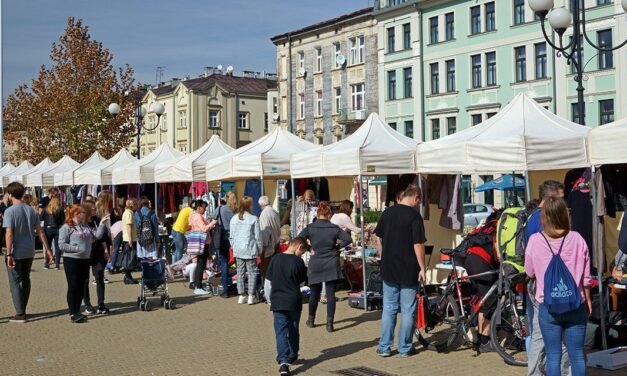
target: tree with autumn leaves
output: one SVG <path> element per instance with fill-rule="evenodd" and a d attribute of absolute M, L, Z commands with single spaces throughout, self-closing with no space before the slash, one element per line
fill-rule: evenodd
<path fill-rule="evenodd" d="M 11 144 L 14 155 L 6 155 L 11 160 L 28 160 L 34 164 L 47 157 L 54 161 L 67 154 L 77 161 L 84 161 L 96 150 L 106 157 L 111 157 L 121 148 L 128 146 L 135 130 L 128 122 L 133 112 L 133 100 L 137 89 L 133 76 L 133 69 L 128 65 L 116 71 L 112 65 L 113 54 L 96 40 L 92 40 L 87 27 L 81 20 L 70 17 L 63 35 L 52 46 L 50 57 L 52 63 L 49 68 L 42 64 L 37 78 L 29 85 L 23 84 L 8 98 L 4 109 L 5 141 Z M 107 113 L 107 105 L 112 102 L 118 103 L 122 110 L 120 116 L 113 118 Z"/>

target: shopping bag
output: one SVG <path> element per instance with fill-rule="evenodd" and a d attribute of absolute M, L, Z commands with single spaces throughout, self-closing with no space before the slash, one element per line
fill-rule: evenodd
<path fill-rule="evenodd" d="M 187 246 L 186 253 L 190 255 L 201 255 L 204 251 L 207 234 L 204 232 L 189 231 L 185 233 L 185 237 L 187 242 Z"/>

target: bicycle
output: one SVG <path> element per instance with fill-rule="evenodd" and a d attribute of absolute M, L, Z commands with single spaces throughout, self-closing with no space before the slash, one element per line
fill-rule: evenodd
<path fill-rule="evenodd" d="M 463 341 L 463 345 L 471 345 L 478 351 L 473 339 L 474 335 L 469 333 L 475 321 L 478 317 L 479 311 L 493 295 L 497 294 L 497 306 L 491 320 L 490 334 L 492 346 L 507 364 L 518 366 L 527 366 L 527 357 L 525 349 L 525 338 L 528 332 L 525 310 L 524 283 L 526 279 L 525 272 L 506 273 L 504 266 L 508 262 L 501 262 L 499 269 L 462 277 L 457 271 L 458 266 L 455 259 L 462 252 L 455 249 L 442 249 L 440 253 L 451 256 L 452 270 L 444 284 L 429 285 L 435 288 L 429 297 L 428 312 L 426 312 L 427 321 L 424 329 L 416 328 L 415 334 L 419 343 L 428 350 L 442 352 L 451 348 L 460 335 Z M 469 295 L 471 279 L 498 274 L 498 279 L 489 290 L 477 303 Z"/>

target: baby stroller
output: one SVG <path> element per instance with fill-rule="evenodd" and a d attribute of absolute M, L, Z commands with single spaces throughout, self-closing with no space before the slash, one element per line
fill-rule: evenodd
<path fill-rule="evenodd" d="M 140 285 L 140 295 L 137 299 L 137 304 L 141 311 L 152 311 L 152 302 L 147 300 L 147 296 L 160 296 L 160 304 L 166 309 L 172 310 L 176 307 L 174 300 L 170 298 L 168 290 L 166 267 L 166 260 L 162 259 L 155 260 L 145 259 L 140 260 L 140 266 L 142 273 Z"/>

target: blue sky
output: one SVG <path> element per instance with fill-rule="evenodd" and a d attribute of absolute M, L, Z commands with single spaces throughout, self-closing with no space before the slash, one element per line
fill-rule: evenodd
<path fill-rule="evenodd" d="M 275 49 L 269 37 L 373 5 L 373 0 L 233 0 L 219 1 L 181 0 L 177 1 L 155 0 L 150 1 L 124 0 L 3 0 L 2 5 L 3 97 L 10 95 L 19 84 L 28 83 L 36 77 L 41 64 L 50 65 L 49 54 L 51 45 L 63 32 L 69 16 L 80 17 L 89 28 L 92 38 L 98 40 L 113 53 L 115 66 L 129 63 L 135 70 L 136 79 L 144 83 L 154 83 L 156 66 L 166 66 L 163 81 L 173 77 L 198 76 L 204 66 L 233 65 L 237 74 L 243 70 L 276 71 Z"/>

